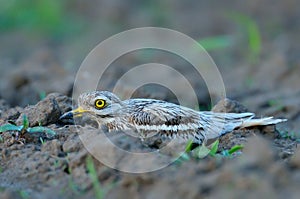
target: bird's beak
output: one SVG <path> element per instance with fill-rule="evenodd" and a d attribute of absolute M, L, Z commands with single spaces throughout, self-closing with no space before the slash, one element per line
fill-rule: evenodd
<path fill-rule="evenodd" d="M 78 107 L 78 108 L 65 113 L 59 118 L 60 120 L 63 119 L 70 119 L 75 117 L 79 117 L 82 116 L 83 113 L 88 112 L 88 111 L 80 107 Z"/>

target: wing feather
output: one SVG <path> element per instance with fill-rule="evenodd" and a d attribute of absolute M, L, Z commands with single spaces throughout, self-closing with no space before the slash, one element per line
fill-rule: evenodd
<path fill-rule="evenodd" d="M 152 102 L 146 101 L 143 103 L 134 103 L 138 104 L 137 108 L 131 113 L 130 120 L 134 125 L 135 123 L 135 128 L 141 131 L 158 131 L 166 135 L 172 135 L 172 136 L 188 134 L 195 134 L 195 133 L 199 127 L 200 129 L 199 122 L 200 117 L 198 112 L 194 110 L 174 104 L 157 100 L 151 101 Z"/>

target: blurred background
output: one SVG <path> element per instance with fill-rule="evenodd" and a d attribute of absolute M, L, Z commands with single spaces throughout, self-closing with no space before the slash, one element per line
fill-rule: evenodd
<path fill-rule="evenodd" d="M 294 131 L 300 127 L 300 58 L 299 54 L 300 50 L 300 6 L 297 0 L 282 1 L 278 0 L 224 1 L 213 0 L 204 2 L 188 0 L 150 1 L 105 0 L 101 1 L 83 0 L 15 0 L 10 1 L 0 0 L 1 5 L 0 10 L 0 97 L 12 106 L 25 106 L 29 104 L 34 104 L 51 92 L 59 92 L 71 96 L 73 82 L 78 68 L 88 53 L 99 43 L 109 37 L 122 31 L 133 28 L 149 26 L 155 26 L 173 29 L 181 32 L 195 39 L 209 52 L 222 74 L 227 92 L 227 97 L 240 101 L 247 107 L 259 115 L 272 115 L 284 117 L 290 119 L 289 128 Z M 138 63 L 161 62 L 172 65 L 175 60 L 167 60 L 166 56 L 162 59 L 159 53 L 134 53 L 114 63 L 115 67 L 108 71 L 107 82 L 102 83 L 101 88 L 111 90 L 113 82 L 120 74 L 124 68 L 134 66 Z M 211 107 L 206 88 L 203 82 L 193 82 L 199 98 L 199 105 L 207 109 Z M 137 95 L 172 100 L 172 96 L 161 87 L 161 93 L 153 93 L 153 88 L 145 86 Z M 188 67 L 183 63 L 176 61 L 177 67 L 189 71 Z"/>

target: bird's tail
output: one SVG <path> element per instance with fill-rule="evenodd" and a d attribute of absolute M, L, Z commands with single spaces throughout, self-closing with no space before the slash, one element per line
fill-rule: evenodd
<path fill-rule="evenodd" d="M 252 119 L 252 118 L 248 120 L 243 121 L 241 125 L 239 127 L 243 128 L 255 126 L 256 126 L 273 125 L 279 123 L 287 121 L 287 119 L 273 119 L 273 117 L 265 117 L 267 118 Z"/>
<path fill-rule="evenodd" d="M 203 122 L 202 124 L 207 133 L 205 136 L 209 139 L 218 137 L 234 130 L 234 129 L 241 128 L 251 127 L 256 126 L 273 125 L 278 123 L 288 121 L 285 119 L 273 119 L 273 117 L 268 117 L 264 118 L 254 119 L 255 114 L 253 113 L 220 113 L 206 112 L 202 112 L 201 116 L 200 116 Z"/>

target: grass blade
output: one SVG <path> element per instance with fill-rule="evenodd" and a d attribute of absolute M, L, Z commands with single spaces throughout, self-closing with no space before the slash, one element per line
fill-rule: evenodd
<path fill-rule="evenodd" d="M 215 156 L 217 152 L 219 144 L 219 140 L 216 140 L 216 141 L 212 143 L 212 146 L 209 153 L 211 156 Z"/>
<path fill-rule="evenodd" d="M 232 148 L 227 152 L 231 155 L 239 150 L 243 149 L 243 145 L 236 145 L 232 147 Z"/>
<path fill-rule="evenodd" d="M 190 152 L 192 150 L 193 140 L 189 140 L 186 145 L 185 150 L 186 153 Z"/>
<path fill-rule="evenodd" d="M 202 145 L 197 148 L 196 147 L 195 154 L 196 152 L 196 157 L 201 159 L 205 157 L 210 153 L 210 149 L 208 149 L 203 143 Z"/>
<path fill-rule="evenodd" d="M 92 159 L 91 156 L 88 156 L 86 164 L 88 173 L 89 173 L 90 178 L 92 182 L 93 187 L 95 192 L 95 195 L 97 199 L 103 199 L 105 194 L 103 189 L 101 187 L 100 182 L 99 182 L 97 173 Z"/>
<path fill-rule="evenodd" d="M 48 128 L 39 126 L 37 127 L 28 128 L 27 131 L 30 133 L 46 133 L 47 136 L 52 137 L 56 135 L 56 132 Z"/>
<path fill-rule="evenodd" d="M 1 126 L 0 127 L 0 132 L 11 131 L 21 131 L 23 127 L 23 125 L 19 126 L 18 126 L 11 124 L 5 124 Z"/>
<path fill-rule="evenodd" d="M 232 46 L 234 43 L 232 36 L 228 35 L 220 35 L 222 36 L 209 37 L 198 40 L 198 43 L 206 50 L 214 50 L 223 49 Z"/>
<path fill-rule="evenodd" d="M 261 36 L 259 28 L 255 20 L 254 20 L 250 17 L 244 14 L 240 13 L 231 13 L 227 15 L 229 18 L 234 20 L 240 27 L 243 27 L 246 32 L 248 41 L 248 47 L 250 54 L 250 59 L 254 60 L 258 58 L 258 57 L 261 52 L 262 45 L 261 42 Z"/>
<path fill-rule="evenodd" d="M 23 125 L 26 130 L 29 126 L 29 121 L 26 115 L 23 115 Z"/>

